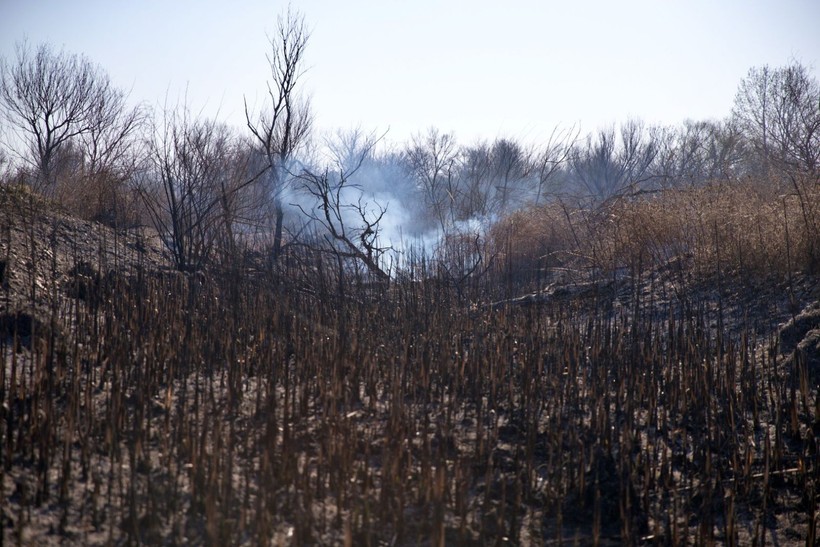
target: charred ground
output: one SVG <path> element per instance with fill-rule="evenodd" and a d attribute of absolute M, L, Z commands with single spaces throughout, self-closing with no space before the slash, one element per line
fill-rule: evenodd
<path fill-rule="evenodd" d="M 818 471 L 820 316 L 817 276 L 801 265 L 769 269 L 740 268 L 714 226 L 717 262 L 709 262 L 705 244 L 677 254 L 666 240 L 663 260 L 605 240 L 583 239 L 607 259 L 595 264 L 564 260 L 525 282 L 510 274 L 520 256 L 495 252 L 495 265 L 458 278 L 436 261 L 418 255 L 401 275 L 386 283 L 299 248 L 272 266 L 256 253 L 195 273 L 175 273 L 157 240 L 142 230 L 122 232 L 74 218 L 32 194 L 3 188 L 0 197 L 0 354 L 2 538 L 10 544 L 485 544 L 599 543 L 604 544 L 804 544 L 816 537 Z M 613 205 L 608 214 L 619 217 L 649 215 L 641 203 Z M 572 228 L 593 226 L 581 218 Z"/>

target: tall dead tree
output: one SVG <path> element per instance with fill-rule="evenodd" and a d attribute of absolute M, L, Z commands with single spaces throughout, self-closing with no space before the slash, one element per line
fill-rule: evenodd
<path fill-rule="evenodd" d="M 304 56 L 309 36 L 303 15 L 288 11 L 285 17 L 279 18 L 275 34 L 269 38 L 271 49 L 267 57 L 270 70 L 270 77 L 267 83 L 267 103 L 258 114 L 253 114 L 245 99 L 245 119 L 259 153 L 264 157 L 268 168 L 265 181 L 273 202 L 274 228 L 272 247 L 272 257 L 275 261 L 281 253 L 284 217 L 283 196 L 291 178 L 289 167 L 295 154 L 308 138 L 312 123 L 312 117 L 309 102 L 299 95 L 299 82 L 304 73 Z"/>

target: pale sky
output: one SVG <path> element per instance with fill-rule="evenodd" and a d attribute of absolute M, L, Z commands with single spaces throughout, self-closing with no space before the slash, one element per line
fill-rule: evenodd
<path fill-rule="evenodd" d="M 796 58 L 820 75 L 820 0 L 568 0 L 562 1 L 302 0 L 290 4 L 303 13 L 312 32 L 307 52 L 308 71 L 304 81 L 320 129 L 353 128 L 388 132 L 387 139 L 398 144 L 431 126 L 454 133 L 461 143 L 504 136 L 530 141 L 545 140 L 555 126 L 579 125 L 584 132 L 636 116 L 648 123 L 677 124 L 686 119 L 722 118 L 730 113 L 737 85 L 751 66 L 781 66 Z M 288 2 L 253 0 L 230 1 L 0 0 L 0 56 L 14 57 L 14 43 L 25 38 L 32 44 L 48 41 L 71 52 L 84 54 L 107 70 L 115 84 L 130 91 L 130 99 L 160 106 L 168 95 L 173 103 L 186 92 L 192 109 L 242 128 L 244 95 L 251 104 L 265 92 L 267 39 Z"/>

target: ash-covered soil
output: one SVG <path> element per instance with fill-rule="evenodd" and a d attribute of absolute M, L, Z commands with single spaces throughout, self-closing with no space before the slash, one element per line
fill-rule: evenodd
<path fill-rule="evenodd" d="M 141 269 L 151 272 L 168 271 L 171 264 L 155 231 L 147 227 L 116 230 L 99 223 L 78 219 L 63 211 L 59 207 L 24 189 L 0 187 L 0 305 L 4 310 L 40 314 L 53 305 L 55 299 L 89 297 L 103 280 L 118 275 L 122 272 L 133 272 Z"/>

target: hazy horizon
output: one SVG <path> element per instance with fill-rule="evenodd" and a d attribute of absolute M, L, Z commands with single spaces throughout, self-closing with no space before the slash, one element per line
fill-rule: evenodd
<path fill-rule="evenodd" d="M 615 4 L 599 1 L 565 3 L 517 2 L 385 2 L 371 6 L 359 0 L 342 4 L 319 0 L 307 0 L 290 5 L 302 13 L 311 32 L 303 91 L 310 96 L 319 132 L 359 127 L 366 131 L 387 132 L 387 140 L 400 143 L 432 126 L 455 134 L 460 142 L 507 137 L 543 142 L 556 126 L 578 125 L 584 132 L 637 117 L 649 124 L 677 125 L 687 119 L 714 119 L 729 116 L 738 83 L 753 66 L 782 66 L 796 59 L 816 74 L 820 56 L 820 38 L 814 25 L 820 20 L 820 4 L 804 0 L 781 2 L 667 2 L 633 1 Z M 159 106 L 167 99 L 172 105 L 185 95 L 192 110 L 242 128 L 244 97 L 251 106 L 261 101 L 267 74 L 267 38 L 288 3 L 250 0 L 228 4 L 211 1 L 167 4 L 153 1 L 122 5 L 86 0 L 69 4 L 53 1 L 29 3 L 0 0 L 0 55 L 13 59 L 15 44 L 26 38 L 31 44 L 47 42 L 73 53 L 82 53 L 107 71 L 116 85 L 130 91 L 131 100 Z"/>

